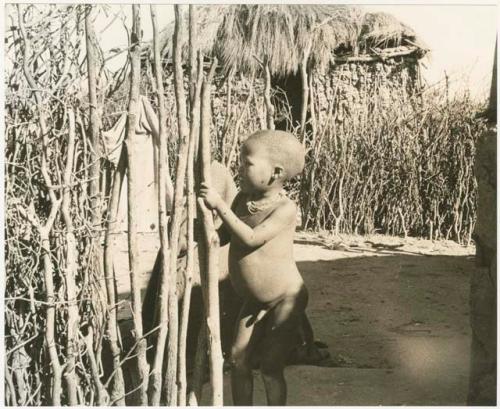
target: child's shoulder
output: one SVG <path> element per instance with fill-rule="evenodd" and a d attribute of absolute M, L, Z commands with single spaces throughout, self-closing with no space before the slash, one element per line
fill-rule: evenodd
<path fill-rule="evenodd" d="M 266 203 L 267 202 L 261 203 L 260 209 L 255 209 L 254 212 L 250 211 L 250 214 L 255 213 L 270 215 L 272 214 L 295 216 L 297 212 L 297 206 L 295 202 L 287 196 L 283 190 L 276 199 L 270 202 Z M 236 196 L 233 201 L 232 207 L 234 211 L 235 210 L 243 206 L 246 209 L 252 206 L 250 201 L 248 201 L 248 197 L 245 193 L 240 191 Z"/>
<path fill-rule="evenodd" d="M 277 206 L 277 209 L 283 209 L 283 211 L 292 212 L 295 214 L 297 210 L 297 206 L 296 203 L 285 194 L 279 199 Z"/>
<path fill-rule="evenodd" d="M 278 198 L 274 204 L 271 204 L 270 209 L 271 213 L 294 219 L 296 215 L 297 211 L 297 207 L 295 202 L 287 196 L 284 191 L 280 193 Z"/>

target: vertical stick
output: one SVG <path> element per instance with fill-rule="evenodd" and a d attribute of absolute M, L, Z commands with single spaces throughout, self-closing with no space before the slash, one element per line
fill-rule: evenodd
<path fill-rule="evenodd" d="M 112 189 L 108 207 L 108 225 L 105 233 L 104 254 L 104 271 L 107 295 L 107 311 L 108 315 L 107 324 L 107 331 L 113 362 L 113 382 L 111 392 L 111 401 L 120 406 L 125 406 L 125 401 L 124 397 L 125 391 L 123 373 L 121 366 L 121 349 L 118 342 L 119 334 L 119 329 L 117 321 L 116 306 L 115 279 L 113 261 L 113 257 L 115 249 L 115 240 L 118 210 L 121 193 L 121 189 L 125 173 L 126 165 L 126 157 L 125 148 L 122 148 L 118 164 L 114 174 Z"/>
<path fill-rule="evenodd" d="M 139 400 L 139 405 L 147 405 L 148 374 L 149 370 L 146 358 L 146 340 L 143 336 L 142 313 L 141 297 L 139 277 L 139 251 L 137 238 L 139 233 L 138 222 L 141 212 L 138 188 L 141 170 L 138 166 L 137 159 L 137 137 L 135 132 L 138 120 L 139 87 L 140 83 L 140 55 L 141 47 L 140 5 L 134 3 L 132 7 L 133 17 L 133 24 L 131 34 L 131 42 L 130 57 L 131 61 L 130 88 L 130 98 L 128 107 L 126 140 L 128 165 L 127 191 L 128 211 L 128 242 L 133 320 L 134 324 L 134 332 L 137 349 L 137 362 L 140 385 Z"/>
<path fill-rule="evenodd" d="M 64 185 L 61 209 L 66 229 L 66 260 L 65 277 L 68 308 L 68 322 L 66 354 L 67 357 L 66 362 L 65 377 L 67 385 L 68 403 L 73 406 L 78 404 L 77 393 L 78 379 L 75 369 L 75 359 L 78 352 L 78 339 L 79 317 L 77 301 L 77 288 L 76 284 L 77 262 L 77 246 L 75 237 L 73 231 L 73 224 L 70 212 L 70 208 L 72 199 L 71 190 L 71 184 L 74 154 L 75 154 L 75 115 L 73 110 L 69 108 L 68 117 L 69 130 L 68 135 L 68 146 L 66 162 L 63 181 Z"/>
<path fill-rule="evenodd" d="M 219 239 L 215 228 L 212 214 L 206 207 L 201 197 L 198 202 L 204 224 L 204 243 L 199 246 L 205 248 L 200 254 L 200 273 L 207 325 L 207 337 L 209 349 L 210 377 L 212 393 L 212 406 L 223 406 L 223 361 L 220 337 L 218 278 L 218 257 Z M 210 112 L 210 90 L 217 63 L 217 59 L 214 56 L 209 74 L 203 83 L 201 106 L 201 117 L 200 152 L 202 181 L 211 185 L 210 130 L 211 117 Z"/>
<path fill-rule="evenodd" d="M 182 37 L 183 23 L 180 5 L 175 5 L 175 26 L 173 43 L 174 85 L 176 100 L 178 129 L 179 133 L 179 144 L 174 197 L 174 207 L 172 215 L 172 226 L 170 234 L 171 254 L 169 266 L 168 313 L 168 356 L 165 385 L 167 397 L 166 405 L 174 407 L 177 403 L 177 375 L 178 341 L 178 308 L 177 285 L 177 263 L 178 243 L 182 218 L 182 211 L 184 195 L 184 185 L 187 161 L 189 129 L 187 121 L 186 98 L 184 90 L 182 62 Z"/>
<path fill-rule="evenodd" d="M 194 102 L 195 89 L 197 76 L 196 71 L 196 48 L 195 43 L 197 31 L 196 22 L 196 10 L 194 5 L 190 3 L 189 8 L 189 62 L 190 72 L 189 77 L 190 89 L 189 87 L 191 108 Z M 190 112 L 193 112 L 192 108 Z"/>
<path fill-rule="evenodd" d="M 91 146 L 90 183 L 91 215 L 92 227 L 95 229 L 100 222 L 100 192 L 99 188 L 100 164 L 97 154 L 97 150 L 99 130 L 99 119 L 97 109 L 97 71 L 96 38 L 94 28 L 92 24 L 91 17 L 93 6 L 89 4 L 86 8 L 85 21 L 85 31 L 87 58 L 88 81 L 89 97 L 89 131 Z"/>
<path fill-rule="evenodd" d="M 155 406 L 159 405 L 161 392 L 162 368 L 167 331 L 168 307 L 168 289 L 169 247 L 168 230 L 167 205 L 165 199 L 167 195 L 166 189 L 167 177 L 167 159 L 166 120 L 165 103 L 160 52 L 160 45 L 158 39 L 158 31 L 156 15 L 156 6 L 150 5 L 153 34 L 154 62 L 159 113 L 159 181 L 158 200 L 161 253 L 162 271 L 159 295 L 158 299 L 160 306 L 160 328 L 157 341 L 157 347 L 153 365 L 150 389 L 150 404 Z"/>
<path fill-rule="evenodd" d="M 187 261 L 185 275 L 184 294 L 182 302 L 179 341 L 179 348 L 178 379 L 179 384 L 178 397 L 178 406 L 186 406 L 186 401 L 187 382 L 186 375 L 186 350 L 188 323 L 191 297 L 193 271 L 194 263 L 194 221 L 196 210 L 196 204 L 194 190 L 194 159 L 196 140 L 199 134 L 200 100 L 202 77 L 203 79 L 203 60 L 200 52 L 198 71 L 198 78 L 195 85 L 194 94 L 191 101 L 191 122 L 187 163 L 187 203 L 188 207 L 187 214 Z M 190 27 L 195 24 L 195 14 L 193 5 L 189 5 L 189 21 Z M 191 70 L 190 75 L 196 74 L 196 70 Z M 190 60 L 190 65 L 192 66 L 196 63 Z M 189 47 L 194 47 L 193 41 Z"/>

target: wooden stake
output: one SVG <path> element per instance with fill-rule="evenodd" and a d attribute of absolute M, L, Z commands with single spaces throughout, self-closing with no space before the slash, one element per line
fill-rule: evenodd
<path fill-rule="evenodd" d="M 178 395 L 178 406 L 186 406 L 186 400 L 187 382 L 186 375 L 186 350 L 188 323 L 191 298 L 192 283 L 194 262 L 194 220 L 196 212 L 196 201 L 194 191 L 195 180 L 194 179 L 194 158 L 196 144 L 196 140 L 199 134 L 200 110 L 200 98 L 203 75 L 203 59 L 201 53 L 199 55 L 197 72 L 198 76 L 191 105 L 191 123 L 188 153 L 187 174 L 187 202 L 188 206 L 187 217 L 187 258 L 181 314 L 179 341 L 179 348 L 178 379 L 179 386 Z M 190 11 L 190 26 L 195 24 L 195 14 L 193 5 L 189 5 Z M 196 74 L 196 69 L 189 74 Z M 192 42 L 189 47 L 194 47 Z M 194 65 L 194 60 L 189 63 Z"/>
<path fill-rule="evenodd" d="M 178 308 L 177 285 L 177 258 L 180 229 L 183 213 L 184 185 L 187 163 L 189 129 L 187 121 L 186 98 L 184 90 L 182 62 L 182 37 L 183 23 L 180 5 L 175 5 L 175 26 L 173 43 L 174 85 L 175 90 L 179 136 L 179 144 L 174 197 L 174 207 L 172 215 L 172 227 L 170 233 L 171 254 L 169 266 L 168 313 L 168 345 L 167 350 L 168 356 L 165 385 L 168 407 L 177 405 L 177 376 L 178 342 Z"/>
<path fill-rule="evenodd" d="M 97 71 L 96 38 L 94 28 L 91 19 L 92 10 L 94 6 L 88 5 L 86 9 L 85 20 L 86 53 L 87 57 L 88 85 L 89 95 L 89 132 L 91 145 L 90 182 L 91 216 L 92 226 L 95 230 L 101 222 L 100 211 L 100 191 L 99 187 L 100 169 L 100 161 L 97 155 L 97 151 L 99 132 L 99 118 L 97 108 Z"/>
<path fill-rule="evenodd" d="M 223 406 L 223 361 L 220 337 L 218 279 L 219 275 L 218 268 L 218 261 L 219 239 L 215 228 L 212 214 L 205 205 L 203 199 L 199 198 L 198 204 L 204 224 L 204 243 L 199 244 L 200 249 L 204 249 L 200 253 L 200 276 L 206 316 L 207 330 L 207 338 L 209 350 L 210 378 L 212 393 L 211 406 Z M 200 144 L 201 178 L 206 184 L 211 184 L 210 126 L 211 122 L 210 107 L 210 89 L 218 59 L 214 58 L 208 75 L 203 84 L 201 107 L 201 115 L 202 119 L 201 126 Z"/>
<path fill-rule="evenodd" d="M 157 340 L 157 346 L 151 376 L 152 376 L 149 394 L 149 404 L 156 407 L 160 402 L 163 360 L 168 326 L 168 305 L 169 249 L 167 205 L 165 198 L 167 197 L 166 187 L 167 185 L 167 164 L 168 154 L 167 150 L 166 121 L 165 103 L 162 70 L 156 13 L 156 6 L 150 5 L 153 34 L 154 64 L 155 71 L 157 93 L 159 112 L 159 185 L 158 194 L 159 226 L 160 234 L 162 269 L 161 281 L 159 294 L 157 299 L 160 306 L 159 310 L 160 322 L 155 324 L 159 324 L 160 328 Z"/>
<path fill-rule="evenodd" d="M 78 341 L 79 319 L 77 300 L 77 294 L 78 290 L 76 285 L 77 263 L 77 258 L 78 254 L 76 240 L 73 231 L 73 224 L 70 209 L 72 199 L 71 188 L 72 173 L 75 150 L 75 116 L 74 111 L 70 108 L 68 112 L 68 122 L 69 126 L 67 155 L 63 181 L 64 185 L 61 209 L 66 227 L 66 263 L 65 274 L 66 290 L 68 306 L 68 322 L 66 354 L 67 357 L 66 362 L 65 377 L 67 385 L 68 401 L 70 406 L 78 405 L 77 393 L 78 383 L 78 377 L 75 370 L 75 359 L 78 353 Z"/>
<path fill-rule="evenodd" d="M 111 391 L 111 401 L 120 406 L 125 406 L 125 390 L 123 374 L 121 366 L 121 349 L 118 341 L 119 337 L 119 327 L 117 321 L 116 306 L 115 281 L 113 258 L 115 251 L 115 239 L 117 232 L 117 218 L 122 184 L 124 179 L 126 166 L 126 152 L 123 146 L 117 167 L 114 173 L 112 189 L 108 207 L 108 225 L 105 233 L 104 254 L 104 268 L 107 296 L 107 311 L 108 315 L 107 324 L 107 331 L 113 362 L 113 383 Z"/>
<path fill-rule="evenodd" d="M 140 5 L 134 3 L 132 7 L 133 17 L 133 23 L 131 35 L 131 44 L 130 57 L 131 61 L 130 88 L 130 98 L 128 107 L 126 140 L 128 165 L 127 191 L 128 211 L 128 239 L 130 274 L 133 323 L 134 321 L 134 335 L 137 347 L 137 358 L 138 374 L 140 385 L 139 392 L 139 405 L 148 405 L 147 393 L 149 369 L 146 357 L 146 340 L 143 336 L 141 292 L 139 277 L 138 221 L 141 211 L 138 189 L 141 171 L 137 162 L 138 148 L 136 129 L 138 120 L 139 102 L 141 34 L 140 17 Z"/>

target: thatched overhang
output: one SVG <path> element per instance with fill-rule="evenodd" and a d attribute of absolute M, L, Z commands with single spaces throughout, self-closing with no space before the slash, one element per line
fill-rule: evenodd
<path fill-rule="evenodd" d="M 233 71 L 247 75 L 260 70 L 264 63 L 268 64 L 272 75 L 285 76 L 297 73 L 302 63 L 307 65 L 308 69 L 315 68 L 322 71 L 333 64 L 341 64 L 347 62 L 360 62 L 383 61 L 397 57 L 413 56 L 417 60 L 425 55 L 428 51 L 411 28 L 400 22 L 388 13 L 365 13 L 361 8 L 348 5 L 204 5 L 197 7 L 197 45 L 206 56 L 217 56 L 224 71 L 228 72 Z M 168 60 L 171 55 L 174 24 L 170 23 L 161 33 L 161 42 L 164 57 Z M 186 29 L 182 34 L 184 38 L 184 55 L 187 56 L 188 34 Z M 184 17 L 187 24 L 188 16 L 186 7 Z M 147 46 L 144 52 L 151 52 Z"/>

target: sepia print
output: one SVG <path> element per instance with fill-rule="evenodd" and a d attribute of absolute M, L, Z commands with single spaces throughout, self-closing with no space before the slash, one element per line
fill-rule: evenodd
<path fill-rule="evenodd" d="M 191 5 L 109 4 L 13 4 L 5 4 L 4 59 L 5 181 L 4 402 L 5 406 L 170 406 L 293 405 L 297 406 L 496 405 L 496 5 L 446 5 L 262 4 Z"/>

